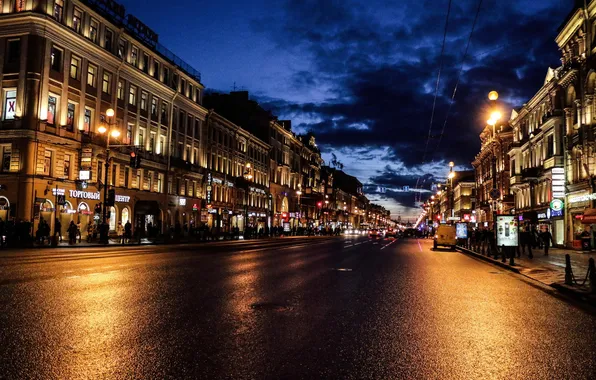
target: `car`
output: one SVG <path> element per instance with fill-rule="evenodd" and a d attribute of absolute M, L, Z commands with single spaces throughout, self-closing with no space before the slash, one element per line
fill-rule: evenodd
<path fill-rule="evenodd" d="M 385 234 L 385 237 L 387 238 L 394 237 L 392 238 L 397 238 L 397 231 L 391 228 L 388 228 Z"/>
<path fill-rule="evenodd" d="M 457 244 L 456 231 L 456 227 L 453 225 L 440 224 L 437 228 L 434 239 L 433 244 L 433 248 L 435 249 L 439 246 L 446 246 L 454 250 Z"/>
<path fill-rule="evenodd" d="M 418 232 L 416 229 L 412 228 L 407 228 L 404 232 L 404 237 L 409 237 L 414 238 L 418 237 Z"/>
<path fill-rule="evenodd" d="M 380 236 L 379 230 L 375 229 L 370 229 L 368 233 L 368 237 L 371 238 L 379 238 Z"/>

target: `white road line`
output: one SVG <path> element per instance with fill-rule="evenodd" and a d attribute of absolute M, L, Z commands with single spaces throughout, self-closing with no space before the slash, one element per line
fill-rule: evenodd
<path fill-rule="evenodd" d="M 352 245 L 348 245 L 344 246 L 344 248 L 349 248 L 354 246 Z"/>
<path fill-rule="evenodd" d="M 107 269 L 112 268 L 112 266 L 103 266 L 102 269 Z"/>
<path fill-rule="evenodd" d="M 82 270 L 86 271 L 91 271 L 96 269 L 94 268 L 86 268 Z"/>
<path fill-rule="evenodd" d="M 80 276 L 76 275 L 72 276 L 68 276 L 65 278 L 80 278 Z"/>

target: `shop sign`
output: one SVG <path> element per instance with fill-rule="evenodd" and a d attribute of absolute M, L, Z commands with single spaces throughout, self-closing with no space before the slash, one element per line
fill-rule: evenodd
<path fill-rule="evenodd" d="M 470 214 L 464 214 L 463 220 L 464 219 L 466 221 L 470 221 Z"/>
<path fill-rule="evenodd" d="M 467 239 L 468 237 L 467 223 L 456 223 L 456 237 L 459 239 Z"/>
<path fill-rule="evenodd" d="M 553 198 L 565 198 L 565 168 L 553 168 L 551 174 L 552 172 L 552 178 L 551 187 Z"/>
<path fill-rule="evenodd" d="M 542 213 L 538 213 L 537 216 L 538 219 L 549 219 L 549 215 L 547 215 L 547 212 L 540 212 Z M 550 210 L 549 208 L 548 210 Z M 548 214 L 550 214 L 549 212 Z"/>
<path fill-rule="evenodd" d="M 100 200 L 100 193 L 98 192 L 91 192 L 76 190 L 69 190 L 69 194 L 71 198 L 81 199 Z"/>
<path fill-rule="evenodd" d="M 470 219 L 471 224 L 472 223 L 476 223 L 477 221 L 476 216 L 474 215 L 472 215 Z"/>
<path fill-rule="evenodd" d="M 54 196 L 61 195 L 65 195 L 65 189 L 61 188 L 52 188 L 52 193 Z"/>
<path fill-rule="evenodd" d="M 554 199 L 550 204 L 550 209 L 553 211 L 562 211 L 564 206 L 564 202 L 562 200 L 558 199 Z"/>
<path fill-rule="evenodd" d="M 207 222 L 208 220 L 208 214 L 207 210 L 201 210 L 201 222 Z"/>
<path fill-rule="evenodd" d="M 212 186 L 213 178 L 211 173 L 209 172 L 207 175 L 206 202 L 208 204 L 210 204 L 212 201 Z"/>
<path fill-rule="evenodd" d="M 213 208 L 209 208 L 211 209 L 208 209 L 208 213 L 213 214 L 217 214 L 217 209 Z"/>
<path fill-rule="evenodd" d="M 551 217 L 559 217 L 563 216 L 563 211 L 561 210 L 554 210 L 552 211 L 551 212 Z"/>
<path fill-rule="evenodd" d="M 591 193 L 593 194 L 579 196 L 575 196 L 569 197 L 568 203 L 575 203 L 587 201 L 594 200 L 596 199 L 596 193 Z"/>
<path fill-rule="evenodd" d="M 186 206 L 186 198 L 179 198 L 179 206 Z"/>
<path fill-rule="evenodd" d="M 193 204 L 193 209 L 192 207 L 193 211 L 198 211 L 198 204 L 194 203 L 196 204 Z"/>
<path fill-rule="evenodd" d="M 223 184 L 223 180 L 222 180 L 218 178 L 212 178 L 212 182 L 218 184 Z"/>
<path fill-rule="evenodd" d="M 497 218 L 497 246 L 518 247 L 518 222 L 514 216 L 506 216 L 502 215 Z"/>
<path fill-rule="evenodd" d="M 287 223 L 287 222 L 283 224 L 283 228 L 284 232 L 290 232 L 290 223 Z"/>
<path fill-rule="evenodd" d="M 446 220 L 451 221 L 458 221 L 461 219 L 458 217 L 450 217 Z"/>
<path fill-rule="evenodd" d="M 130 196 L 119 195 L 115 195 L 115 201 L 117 202 L 126 203 L 130 201 Z"/>

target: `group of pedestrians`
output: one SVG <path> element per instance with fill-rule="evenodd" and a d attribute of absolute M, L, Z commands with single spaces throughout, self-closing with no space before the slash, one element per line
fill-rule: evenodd
<path fill-rule="evenodd" d="M 532 259 L 533 255 L 532 249 L 544 249 L 544 255 L 547 256 L 552 242 L 554 246 L 554 240 L 552 235 L 548 228 L 543 228 L 542 232 L 538 232 L 537 227 L 527 226 L 520 226 L 519 233 L 519 247 L 517 255 L 519 258 L 527 249 L 529 258 Z"/>

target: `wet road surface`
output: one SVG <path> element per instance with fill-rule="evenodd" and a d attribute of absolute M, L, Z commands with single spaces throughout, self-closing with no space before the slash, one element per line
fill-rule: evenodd
<path fill-rule="evenodd" d="M 497 379 L 590 378 L 596 374 L 596 318 L 506 272 L 456 252 L 431 250 L 430 240 L 373 240 L 361 236 L 334 239 L 296 240 L 289 244 L 269 242 L 260 247 L 251 242 L 234 245 L 147 247 L 0 253 L 0 378 L 74 379 L 79 378 L 132 378 L 279 379 L 284 378 L 383 379 L 402 378 Z"/>

